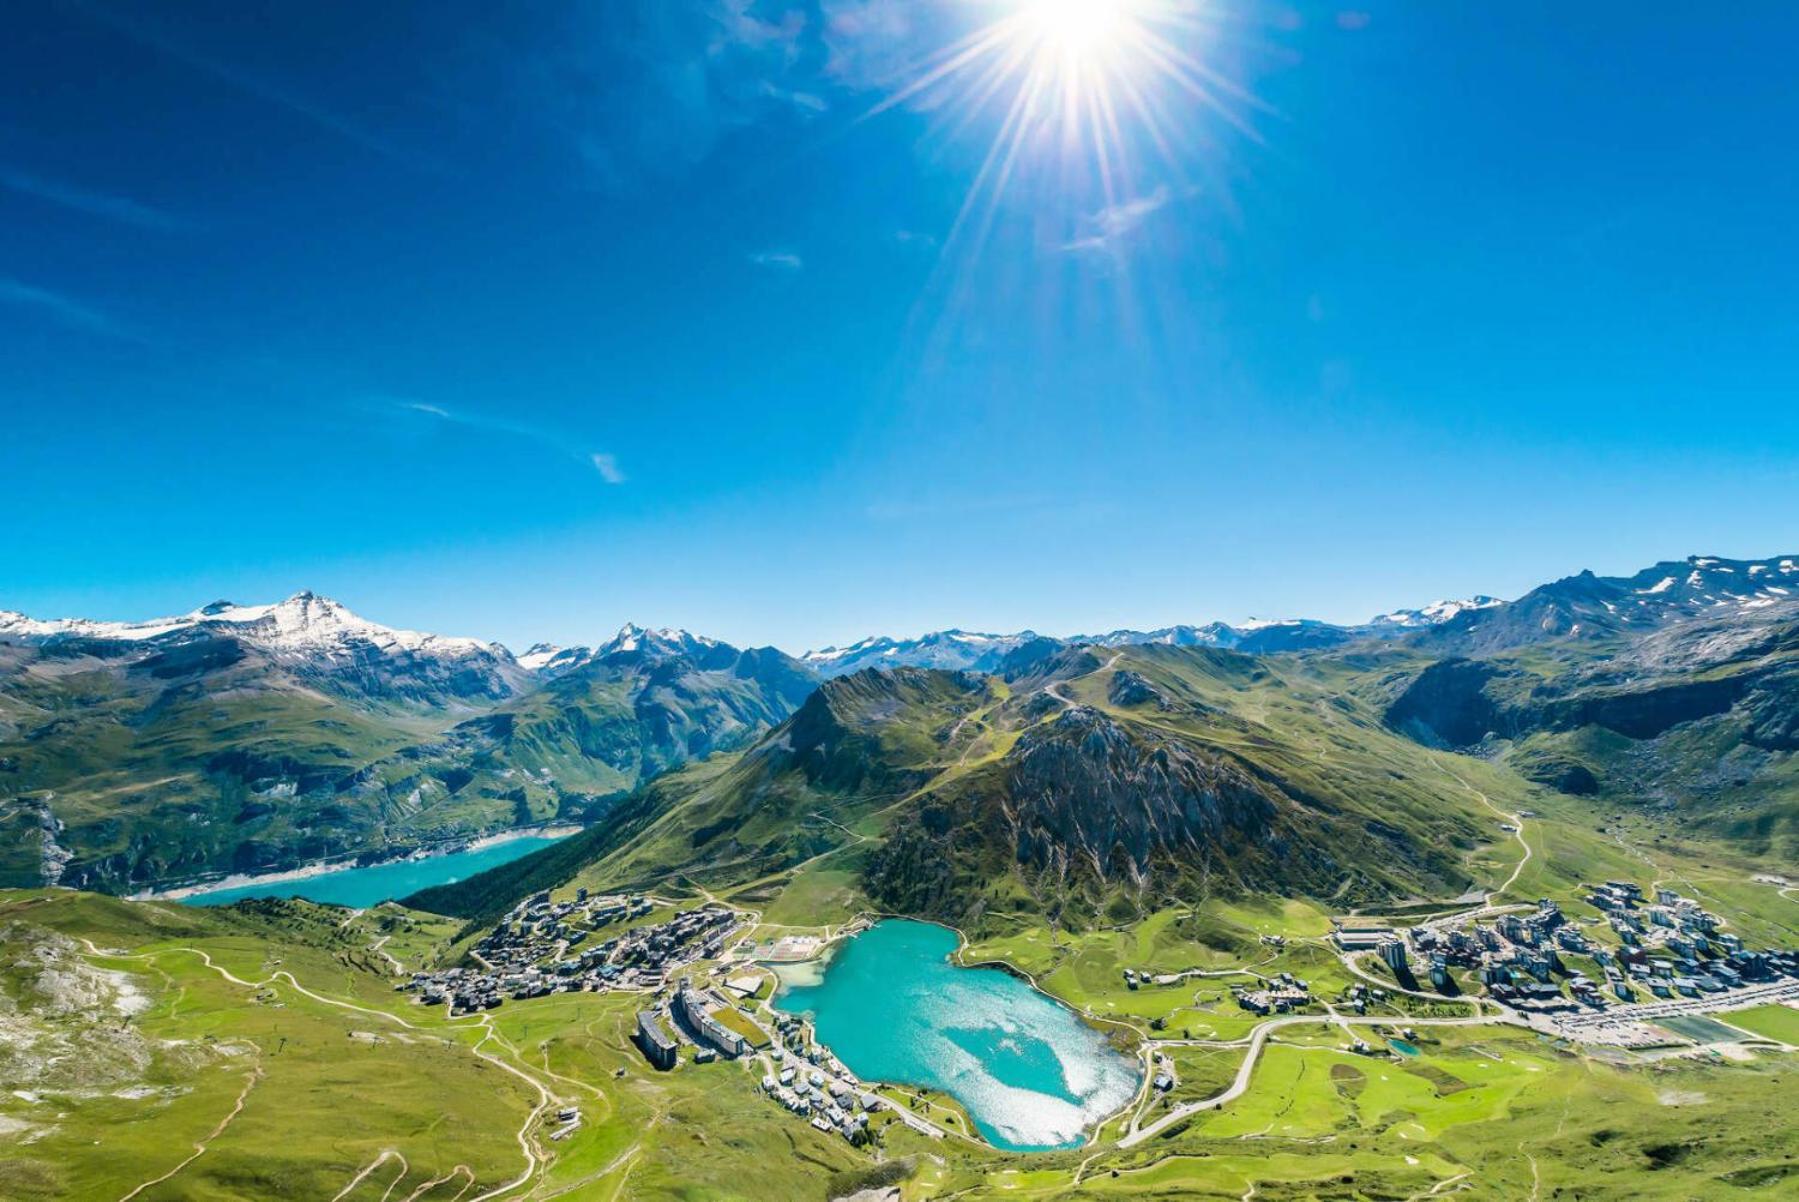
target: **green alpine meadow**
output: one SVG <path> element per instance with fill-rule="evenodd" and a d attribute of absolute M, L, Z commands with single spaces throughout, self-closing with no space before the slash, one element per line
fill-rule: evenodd
<path fill-rule="evenodd" d="M 403 0 L 379 5 L 82 0 L 10 6 L 0 41 L 0 1202 L 1768 1202 L 1799 1198 L 1799 176 L 1798 5 L 1404 4 L 1381 0 Z"/>

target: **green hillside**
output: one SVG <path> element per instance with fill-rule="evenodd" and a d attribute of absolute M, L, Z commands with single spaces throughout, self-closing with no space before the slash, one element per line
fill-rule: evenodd
<path fill-rule="evenodd" d="M 389 688 L 378 663 L 351 677 L 321 675 L 228 638 L 170 648 L 96 641 L 0 647 L 0 829 L 10 834 L 0 858 L 0 884 L 58 883 L 121 892 L 225 873 L 278 870 L 333 857 L 386 856 L 516 826 L 556 820 L 584 822 L 642 781 L 681 763 L 748 742 L 792 712 L 812 687 L 806 672 L 782 655 L 714 646 L 707 665 L 678 656 L 597 661 L 545 682 L 528 682 L 504 697 L 480 689 L 455 695 Z"/>

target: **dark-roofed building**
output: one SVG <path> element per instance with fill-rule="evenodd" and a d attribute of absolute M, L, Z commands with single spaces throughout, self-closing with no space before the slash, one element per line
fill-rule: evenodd
<path fill-rule="evenodd" d="M 666 1071 L 673 1068 L 677 1059 L 677 1046 L 674 1040 L 663 1027 L 654 1010 L 638 1011 L 636 1029 L 633 1040 L 651 1064 L 658 1069 Z"/>

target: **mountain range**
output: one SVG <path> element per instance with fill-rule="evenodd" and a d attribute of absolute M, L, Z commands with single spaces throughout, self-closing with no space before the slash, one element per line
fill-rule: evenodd
<path fill-rule="evenodd" d="M 272 606 L 209 605 L 180 617 L 147 622 L 42 621 L 0 612 L 0 828 L 18 832 L 0 853 L 0 883 L 49 882 L 120 891 L 228 873 L 278 870 L 326 858 L 392 856 L 514 827 L 591 819 L 638 783 L 692 758 L 746 743 L 793 711 L 816 683 L 803 665 L 773 649 L 740 650 L 714 641 L 625 630 L 608 643 L 528 666 L 498 644 L 390 629 L 357 617 L 335 601 L 304 592 Z"/>
<path fill-rule="evenodd" d="M 1196 626 L 1184 624 L 1149 630 L 1118 629 L 1108 633 L 1057 638 L 1027 630 L 1011 634 L 974 633 L 955 629 L 930 633 L 908 640 L 876 635 L 842 648 L 831 647 L 805 653 L 801 658 L 825 678 L 842 675 L 870 667 L 928 667 L 992 671 L 1020 647 L 1046 639 L 1059 645 L 1093 645 L 1113 647 L 1158 644 L 1236 649 L 1252 653 L 1286 651 L 1338 645 L 1364 638 L 1394 637 L 1413 630 L 1445 623 L 1460 614 L 1503 604 L 1492 597 L 1478 596 L 1465 600 L 1439 601 L 1418 609 L 1403 609 L 1380 615 L 1363 624 L 1344 626 L 1311 619 L 1268 621 L 1253 619 L 1236 626 L 1218 621 Z"/>
<path fill-rule="evenodd" d="M 632 624 L 595 646 L 536 645 L 517 657 L 501 644 L 387 628 L 307 591 L 270 606 L 212 603 L 179 617 L 131 623 L 0 615 L 0 828 L 16 834 L 0 853 L 0 883 L 61 883 L 118 891 L 343 857 L 376 858 L 557 820 L 627 831 L 658 805 L 689 816 L 684 845 L 659 851 L 700 870 L 723 859 L 775 870 L 831 841 L 807 805 L 843 824 L 880 798 L 888 806 L 864 865 L 871 895 L 959 914 L 971 903 L 963 887 L 920 882 L 926 864 L 975 877 L 996 870 L 1043 904 L 1101 907 L 1114 889 L 1154 889 L 1189 873 L 1264 885 L 1277 877 L 1369 895 L 1454 885 L 1454 866 L 1430 850 L 1467 843 L 1465 804 L 1394 797 L 1379 776 L 1312 776 L 1303 744 L 1355 730 L 1354 747 L 1390 764 L 1403 748 L 1473 749 L 1532 785 L 1624 801 L 1685 805 L 1692 817 L 1764 848 L 1789 846 L 1793 831 L 1794 625 L 1799 616 L 1799 559 L 1736 560 L 1696 555 L 1623 577 L 1567 576 L 1507 603 L 1483 597 L 1398 611 L 1352 627 L 1309 620 L 1173 627 L 1070 638 L 943 631 L 908 640 L 877 638 L 799 656 Z M 1283 725 L 1269 725 L 1271 681 L 1303 701 Z M 1386 852 L 1364 841 L 1370 829 L 1401 832 Z"/>
<path fill-rule="evenodd" d="M 579 837 L 478 878 L 417 895 L 411 903 L 483 923 L 524 893 L 576 880 L 593 888 L 640 887 L 672 875 L 741 897 L 848 894 L 843 905 L 934 917 L 992 935 L 1047 918 L 1071 928 L 1128 922 L 1174 899 L 1233 893 L 1311 897 L 1335 909 L 1462 892 L 1511 812 L 1552 808 L 1599 828 L 1627 812 L 1678 838 L 1726 840 L 1739 854 L 1776 867 L 1799 859 L 1799 596 L 1791 560 L 1727 561 L 1700 557 L 1621 578 L 1566 577 L 1508 603 L 1464 607 L 1405 630 L 1279 653 L 1155 641 L 1108 645 L 1027 637 L 979 668 L 905 666 L 849 672 L 826 679 L 793 716 L 744 751 L 691 764 L 652 781 Z M 1552 854 L 1546 872 L 1579 874 Z M 1439 750 L 1468 753 L 1451 767 Z"/>

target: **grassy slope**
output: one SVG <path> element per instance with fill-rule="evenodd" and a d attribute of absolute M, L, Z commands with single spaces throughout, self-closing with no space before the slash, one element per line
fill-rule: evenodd
<path fill-rule="evenodd" d="M 191 948 L 208 952 L 221 966 L 249 980 L 261 980 L 276 963 L 318 991 L 336 990 L 373 1000 L 381 995 L 381 980 L 359 966 L 360 944 L 340 930 L 336 914 L 269 921 L 236 914 L 115 902 L 88 895 L 0 894 L 0 921 L 58 930 L 118 953 L 88 958 L 96 966 L 129 974 L 154 1000 L 130 1025 L 166 1051 L 148 1073 L 104 1093 L 43 1089 L 36 1105 L 8 1094 L 0 1104 L 8 1118 L 37 1126 L 39 1136 L 0 1166 L 10 1198 L 114 1197 L 174 1167 L 227 1116 L 241 1092 L 245 1105 L 199 1158 L 173 1181 L 139 1195 L 149 1198 L 329 1197 L 387 1146 L 405 1155 L 415 1184 L 464 1164 L 485 1185 L 495 1185 L 519 1171 L 515 1133 L 536 1101 L 521 1085 L 472 1056 L 465 1032 L 409 1033 L 374 1018 L 320 1004 L 283 983 L 245 989 L 209 969 Z M 139 1099 L 130 1090 L 144 1084 L 164 1091 Z M 355 1035 L 373 1030 L 379 1042 Z"/>
<path fill-rule="evenodd" d="M 1408 1197 L 1466 1182 L 1477 1196 L 1660 1199 L 1777 1195 L 1799 1180 L 1799 1129 L 1784 1102 L 1793 1085 L 1793 1058 L 1770 1052 L 1746 1064 L 1698 1061 L 1618 1064 L 1570 1055 L 1526 1034 L 1494 1028 L 1437 1031 L 1418 1060 L 1372 1061 L 1338 1052 L 1339 1033 L 1324 1025 L 1282 1033 L 1241 1101 L 1130 1151 L 1017 1157 L 943 1144 L 905 1187 L 907 1198 L 1072 1197 Z M 1675 881 L 1726 914 L 1746 938 L 1790 942 L 1799 934 L 1792 900 L 1749 877 L 1763 862 L 1719 843 L 1707 829 L 1670 833 L 1640 814 L 1540 790 L 1497 765 L 1393 740 L 1375 721 L 1393 662 L 1319 661 L 1240 681 L 1216 664 L 1156 650 L 1118 662 L 1218 712 L 1181 733 L 1213 740 L 1314 788 L 1411 821 L 1447 809 L 1450 830 L 1480 834 L 1445 844 L 1468 882 L 1488 889 L 1509 877 L 1521 851 L 1475 794 L 1503 810 L 1536 810 L 1524 833 L 1532 852 L 1507 897 L 1555 896 L 1580 917 L 1579 882 L 1604 876 Z M 600 857 L 577 874 L 586 885 L 652 882 L 730 890 L 771 922 L 810 927 L 839 921 L 860 906 L 859 865 L 911 799 L 991 770 L 1019 736 L 1014 699 L 997 687 L 979 697 L 931 697 L 876 750 L 904 768 L 874 779 L 771 774 L 757 756 L 722 757 L 659 781 L 584 848 Z M 549 1078 L 590 1113 L 591 1125 L 553 1151 L 543 1186 L 604 1198 L 813 1198 L 866 1158 L 793 1122 L 753 1096 L 754 1075 L 727 1064 L 650 1075 L 624 1041 L 632 999 L 581 995 L 503 1007 L 490 1048 Z M 1295 971 L 1329 994 L 1348 982 L 1318 943 L 1330 902 L 1214 897 L 1071 930 L 1044 925 L 1021 882 L 1010 881 L 967 956 L 1004 958 L 1033 973 L 1046 988 L 1097 1015 L 1230 1040 L 1253 1025 L 1228 999 L 1229 977 L 1126 991 L 1121 968 Z M 398 1004 L 358 950 L 381 916 L 355 920 L 341 945 L 314 922 L 298 940 L 281 923 L 63 898 L 12 899 L 36 920 L 151 953 L 173 1021 L 213 988 L 208 1020 L 221 1038 L 238 1036 L 261 1010 L 342 1036 L 379 1020 L 328 1027 L 342 1015 L 275 986 L 280 1011 L 249 1005 L 171 946 L 203 945 L 240 976 L 259 978 L 278 957 L 312 987 L 380 1007 Z M 427 1181 L 416 1166 L 442 1164 L 408 1105 L 412 1089 L 372 1087 L 372 1135 L 341 1150 L 327 1138 L 323 1103 L 297 1107 L 296 1139 L 267 1159 L 304 1193 L 340 1184 L 387 1145 L 408 1156 L 407 1189 Z M 448 1063 L 421 1091 L 446 1123 L 486 1123 L 455 1135 L 458 1158 L 493 1148 L 492 1173 L 516 1172 L 515 1132 L 530 1092 L 464 1054 L 475 1035 L 403 1008 L 409 1021 L 439 1024 Z M 276 1196 L 234 1123 L 210 1152 L 156 1197 L 210 1197 L 232 1188 L 205 1175 L 240 1158 L 238 1195 Z M 179 1144 L 218 1121 L 244 1080 L 219 1070 L 188 1110 L 183 1095 L 127 1129 Z M 1 1167 L 44 1196 L 57 1171 L 99 1172 L 74 1150 L 119 1115 L 82 1109 L 65 1144 Z M 1184 1049 L 1177 1057 L 1182 1096 L 1209 1093 L 1235 1069 L 1230 1050 Z M 519 890 L 561 883 L 577 866 L 541 858 L 531 871 L 458 896 L 511 901 Z M 1063 687 L 1072 696 L 1127 721 L 1165 723 L 1165 714 L 1111 705 L 1103 672 Z M 280 1081 L 302 1098 L 344 1097 L 356 1078 L 313 1079 L 299 1056 Z M 413 1082 L 415 1047 L 392 1042 L 361 1048 L 392 1082 Z M 454 924 L 422 924 L 389 942 L 404 957 L 440 946 Z M 441 1089 L 502 1098 L 514 1100 L 465 1110 L 435 1104 Z M 922 1140 L 894 1130 L 886 1153 L 922 1151 Z M 348 1061 L 331 1037 L 291 1030 Z M 239 1122 L 277 1078 L 272 1063 Z M 746 824 L 714 829 L 751 799 Z M 1286 935 L 1285 952 L 1262 949 L 1261 934 Z M 386 1169 L 359 1194 L 382 1197 Z"/>
<path fill-rule="evenodd" d="M 957 814 L 975 813 L 999 794 L 1022 732 L 1056 720 L 1070 701 L 1091 707 L 1150 744 L 1171 741 L 1238 766 L 1282 795 L 1290 838 L 1316 839 L 1332 849 L 1341 867 L 1329 887 L 1343 896 L 1459 893 L 1467 887 L 1498 835 L 1498 818 L 1457 775 L 1508 811 L 1533 800 L 1540 790 L 1486 764 L 1430 751 L 1385 729 L 1376 702 L 1358 697 L 1356 669 L 1336 662 L 1315 670 L 1295 661 L 1258 661 L 1244 656 L 1153 647 L 1135 649 L 1055 687 L 1058 700 L 1041 687 L 990 680 L 980 689 L 931 672 L 910 674 L 897 697 L 882 697 L 854 676 L 832 683 L 834 717 L 844 729 L 818 749 L 802 718 L 735 761 L 690 767 L 663 778 L 620 807 L 608 830 L 582 846 L 595 857 L 578 882 L 594 887 L 621 887 L 676 876 L 715 891 L 739 889 L 749 901 L 801 880 L 850 907 L 859 869 L 898 829 L 918 823 L 920 808 L 934 800 Z M 978 908 L 981 929 L 1002 931 L 1063 904 L 1007 860 L 1009 852 L 971 849 L 951 892 L 953 906 Z M 1123 671 L 1135 672 L 1176 702 L 1171 709 L 1111 702 L 1113 678 Z M 494 912 L 470 900 L 477 893 L 505 894 L 477 880 L 438 892 L 420 902 L 457 915 Z M 514 865 L 512 882 L 542 888 L 565 883 L 568 854 Z M 1136 896 L 1112 883 L 1113 908 L 1102 902 L 1068 918 L 1083 923 L 1128 921 L 1140 911 Z M 846 758 L 869 766 L 859 773 L 840 767 Z M 955 843 L 939 863 L 962 854 Z"/>
<path fill-rule="evenodd" d="M 91 895 L 0 893 L 0 923 L 88 938 L 109 954 L 82 959 L 129 975 L 154 1001 L 132 1024 L 170 1052 L 139 1074 L 109 1081 L 105 1093 L 42 1088 L 36 1103 L 0 1092 L 0 1118 L 25 1123 L 34 1140 L 0 1157 L 0 1196 L 25 1199 L 116 1197 L 175 1166 L 228 1115 L 247 1084 L 244 1106 L 197 1160 L 139 1197 L 161 1199 L 330 1198 L 389 1148 L 405 1160 L 386 1160 L 349 1198 L 472 1196 L 512 1179 L 525 1167 L 517 1139 L 538 1099 L 532 1086 L 475 1055 L 477 1045 L 543 1083 L 586 1118 L 574 1137 L 551 1143 L 542 1123 L 525 1128 L 548 1164 L 533 1180 L 541 1193 L 580 1188 L 584 1197 L 702 1197 L 728 1199 L 816 1199 L 829 1176 L 865 1159 L 755 1098 L 757 1078 L 736 1064 L 654 1074 L 627 1040 L 639 1000 L 627 995 L 563 995 L 493 1011 L 491 1025 L 448 1021 L 442 1011 L 407 1004 L 366 949 L 371 936 L 402 928 L 383 948 L 403 957 L 443 946 L 449 925 L 390 909 L 345 922 L 343 911 L 286 903 L 255 913 L 112 901 Z M 230 983 L 195 953 L 249 982 L 285 970 L 314 993 L 367 1008 L 357 1013 L 309 998 L 283 979 L 250 988 Z M 158 1089 L 148 1097 L 120 1096 L 143 1084 Z M 469 1171 L 412 1195 L 462 1165 Z M 29 941 L 19 935 L 7 947 L 22 951 Z"/>
<path fill-rule="evenodd" d="M 1599 804 L 1654 813 L 1661 824 L 1728 840 L 1744 854 L 1775 864 L 1799 859 L 1799 751 L 1754 738 L 1758 713 L 1790 712 L 1799 702 L 1792 683 L 1799 660 L 1799 632 L 1790 624 L 1765 627 L 1758 637 L 1724 641 L 1732 650 L 1699 650 L 1706 638 L 1732 632 L 1729 620 L 1715 624 L 1693 623 L 1691 632 L 1646 641 L 1677 649 L 1666 662 L 1627 639 L 1561 640 L 1520 648 L 1491 657 L 1487 662 L 1502 673 L 1485 690 L 1524 727 L 1515 739 L 1493 739 L 1486 753 L 1526 776 L 1544 780 L 1570 764 L 1590 772 Z M 1681 722 L 1678 704 L 1648 728 L 1630 733 L 1631 721 L 1577 724 L 1570 711 L 1611 712 L 1641 720 L 1647 706 L 1617 703 L 1680 692 L 1686 686 L 1731 685 L 1746 696 L 1720 713 L 1701 712 Z M 1431 661 L 1423 651 L 1395 649 L 1384 652 L 1396 680 L 1421 670 Z"/>

